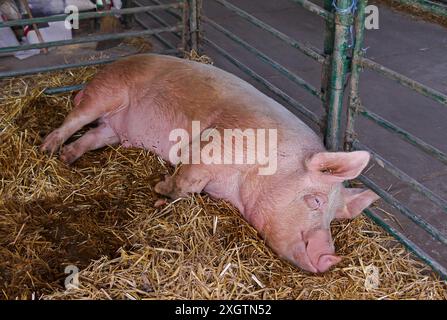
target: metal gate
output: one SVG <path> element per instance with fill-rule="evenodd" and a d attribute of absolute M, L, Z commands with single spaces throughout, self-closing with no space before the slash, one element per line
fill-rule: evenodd
<path fill-rule="evenodd" d="M 83 37 L 78 37 L 73 39 L 6 47 L 0 48 L 0 54 L 35 49 L 65 46 L 69 45 L 95 42 L 105 40 L 123 39 L 141 36 L 153 36 L 158 38 L 162 38 L 162 34 L 173 32 L 182 32 L 185 36 L 188 35 L 190 17 L 185 15 L 184 18 L 174 24 L 164 24 L 162 27 L 117 33 L 101 34 L 96 34 Z M 81 20 L 98 18 L 106 16 L 123 15 L 129 22 L 134 14 L 143 13 L 154 15 L 154 12 L 159 12 L 176 9 L 182 12 L 184 8 L 188 7 L 188 0 L 181 0 L 176 2 L 165 4 L 158 3 L 154 5 L 142 6 L 133 6 L 131 1 L 124 1 L 124 8 L 119 10 L 113 9 L 108 11 L 92 12 L 82 12 L 78 14 L 78 19 Z M 16 70 L 0 72 L 0 78 L 29 75 L 37 73 L 54 71 L 109 63 L 121 57 L 113 57 L 115 58 L 98 59 L 76 63 L 64 64 L 33 68 L 25 70 Z M 0 28 L 29 25 L 59 21 L 65 21 L 71 14 L 59 14 L 50 16 L 0 22 Z M 187 41 L 186 37 L 181 44 L 171 45 L 159 53 L 170 54 L 178 54 L 181 49 L 186 49 Z M 48 91 L 56 93 L 65 92 L 62 88 Z M 80 89 L 78 87 L 69 87 L 65 91 Z"/>
<path fill-rule="evenodd" d="M 373 161 L 384 171 L 410 187 L 447 213 L 447 201 L 360 141 L 356 136 L 355 124 L 357 117 L 363 117 L 394 134 L 404 141 L 416 147 L 446 166 L 447 154 L 368 109 L 362 104 L 359 92 L 359 78 L 363 69 L 368 69 L 397 82 L 401 85 L 441 104 L 447 107 L 447 95 L 396 72 L 365 57 L 365 51 L 363 47 L 366 0 L 325 0 L 323 8 L 307 0 L 290 0 L 326 20 L 324 48 L 320 50 L 290 37 L 226 0 L 212 0 L 243 19 L 287 44 L 314 60 L 322 64 L 321 88 L 316 88 L 306 81 L 235 34 L 205 15 L 201 16 L 202 21 L 250 52 L 259 59 L 278 71 L 288 79 L 314 96 L 320 99 L 327 113 L 323 118 L 319 117 L 307 107 L 261 76 L 206 36 L 198 39 L 214 49 L 239 69 L 264 86 L 277 97 L 286 102 L 325 132 L 325 145 L 330 150 L 366 150 L 371 153 Z M 388 204 L 445 247 L 447 243 L 446 234 L 425 220 L 420 214 L 409 209 L 389 192 L 381 187 L 363 173 L 358 180 L 378 194 Z M 447 269 L 433 258 L 428 252 L 419 246 L 375 211 L 367 209 L 365 214 L 392 235 L 445 279 L 447 279 Z M 425 1 L 413 1 L 413 3 L 421 3 L 423 8 L 439 15 L 447 16 L 445 8 L 430 6 L 424 7 Z M 348 94 L 347 108 L 344 108 L 343 97 Z"/>
<path fill-rule="evenodd" d="M 276 38 L 322 65 L 321 87 L 317 88 L 224 27 L 202 13 L 202 0 L 186 0 L 168 4 L 158 0 L 149 0 L 153 5 L 144 5 L 141 0 L 135 0 L 128 3 L 128 8 L 113 12 L 93 13 L 80 14 L 80 19 L 84 19 L 117 13 L 124 14 L 132 14 L 144 12 L 160 25 L 160 28 L 152 28 L 146 24 L 145 19 L 134 17 L 137 22 L 146 29 L 139 31 L 134 31 L 112 35 L 102 35 L 86 38 L 17 47 L 1 48 L 0 53 L 26 49 L 47 47 L 141 35 L 153 35 L 167 48 L 166 53 L 173 54 L 192 49 L 202 52 L 204 45 L 209 46 L 251 78 L 265 87 L 268 91 L 303 115 L 309 121 L 325 132 L 325 144 L 329 150 L 368 150 L 372 155 L 372 159 L 385 172 L 407 185 L 447 213 L 447 201 L 360 141 L 357 137 L 355 126 L 356 120 L 360 117 L 366 118 L 445 165 L 447 164 L 447 154 L 363 106 L 359 89 L 359 79 L 363 69 L 371 70 L 447 107 L 447 95 L 422 84 L 365 57 L 363 46 L 366 0 L 324 0 L 323 8 L 307 0 L 290 0 L 325 20 L 325 38 L 322 51 L 292 38 L 226 0 L 211 0 L 244 20 Z M 295 84 L 320 100 L 325 112 L 325 117 L 320 117 L 303 104 L 292 97 L 233 56 L 209 37 L 203 35 L 203 24 L 221 33 L 271 67 Z M 409 209 L 389 192 L 364 174 L 357 179 L 376 192 L 388 204 L 445 247 L 447 246 L 447 235 L 425 220 L 420 214 Z M 447 269 L 400 230 L 388 222 L 383 216 L 372 210 L 365 210 L 366 215 L 392 235 L 445 279 L 447 279 Z M 74 64 L 32 69 L 25 72 L 1 72 L 0 77 L 16 76 L 110 62 L 114 59 L 108 59 Z M 65 19 L 65 14 L 53 17 L 29 19 L 0 23 L 0 27 L 14 26 L 46 21 L 61 21 Z M 427 5 L 425 0 L 398 0 L 405 2 L 424 3 L 426 11 L 434 6 Z M 62 92 L 77 89 L 73 87 L 53 89 L 49 92 Z M 441 10 L 435 9 L 436 14 L 447 16 L 447 12 L 441 6 Z M 162 11 L 169 16 L 169 20 L 156 12 Z M 342 101 L 348 93 L 347 107 Z M 177 21 L 173 26 L 172 20 Z"/>

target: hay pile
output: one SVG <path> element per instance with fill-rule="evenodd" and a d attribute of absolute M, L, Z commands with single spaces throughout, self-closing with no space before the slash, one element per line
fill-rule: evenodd
<path fill-rule="evenodd" d="M 178 201 L 161 208 L 153 207 L 158 198 L 152 189 L 163 175 L 173 170 L 154 155 L 140 149 L 106 148 L 86 154 L 70 168 L 56 158 L 41 154 L 37 149 L 43 137 L 59 125 L 72 106 L 71 95 L 45 96 L 42 92 L 45 87 L 75 84 L 88 80 L 95 72 L 95 68 L 84 68 L 69 72 L 5 80 L 0 87 L 0 294 L 2 299 L 77 299 L 84 298 L 107 299 L 176 298 L 199 299 L 396 299 L 405 298 L 428 299 L 447 299 L 446 285 L 365 217 L 349 222 L 338 222 L 333 226 L 337 252 L 345 258 L 333 271 L 320 275 L 312 275 L 297 269 L 278 259 L 230 204 L 201 195 Z M 67 265 L 76 265 L 80 270 L 80 288 L 64 291 L 64 270 Z M 366 289 L 365 284 L 369 264 L 378 267 L 380 279 L 377 289 Z"/>

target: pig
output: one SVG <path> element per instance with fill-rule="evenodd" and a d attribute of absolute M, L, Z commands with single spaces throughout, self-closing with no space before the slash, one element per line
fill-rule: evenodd
<path fill-rule="evenodd" d="M 179 141 L 170 139 L 172 131 L 180 128 L 191 134 L 193 121 L 200 121 L 202 133 L 207 128 L 221 132 L 225 129 L 272 128 L 276 129 L 276 147 L 277 163 L 275 172 L 271 174 L 259 174 L 260 163 L 181 163 L 174 176 L 167 176 L 155 186 L 155 191 L 164 196 L 175 199 L 203 192 L 214 198 L 227 200 L 237 208 L 248 223 L 252 225 L 278 255 L 298 267 L 313 273 L 325 272 L 342 259 L 336 255 L 329 225 L 333 219 L 351 219 L 358 215 L 379 197 L 371 190 L 356 188 L 344 188 L 343 182 L 357 177 L 367 165 L 370 157 L 368 151 L 328 152 L 317 134 L 303 122 L 284 107 L 243 80 L 216 67 L 170 56 L 146 54 L 128 57 L 117 61 L 101 69 L 87 86 L 75 96 L 73 108 L 60 127 L 51 132 L 44 140 L 40 148 L 44 152 L 54 153 L 60 149 L 60 159 L 70 165 L 86 152 L 106 146 L 120 144 L 126 147 L 144 148 L 153 152 L 163 159 L 177 166 L 181 159 L 172 159 L 171 150 Z M 63 146 L 64 142 L 78 130 L 96 120 L 98 124 L 72 143 Z M 187 144 L 193 144 L 197 134 L 189 139 Z"/>

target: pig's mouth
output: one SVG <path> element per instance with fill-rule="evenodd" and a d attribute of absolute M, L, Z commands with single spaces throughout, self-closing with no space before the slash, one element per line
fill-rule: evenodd
<path fill-rule="evenodd" d="M 335 252 L 331 237 L 330 230 L 317 229 L 319 230 L 314 230 L 305 234 L 301 233 L 298 243 L 294 249 L 293 260 L 292 262 L 303 269 L 314 273 L 325 272 L 334 265 L 340 262 L 341 258 L 335 255 Z"/>

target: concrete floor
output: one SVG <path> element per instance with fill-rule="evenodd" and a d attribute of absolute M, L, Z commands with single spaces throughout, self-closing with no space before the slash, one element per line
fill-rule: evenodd
<path fill-rule="evenodd" d="M 380 30 L 367 31 L 365 42 L 367 57 L 447 94 L 447 29 L 380 6 Z M 363 102 L 366 107 L 447 153 L 446 133 L 447 125 L 447 111 L 445 106 L 440 105 L 372 72 L 366 71 L 362 73 L 360 88 Z M 358 118 L 356 127 L 361 141 L 445 199 L 447 199 L 447 167 L 426 155 L 367 120 Z M 321 66 L 304 55 L 254 26 L 246 22 L 212 0 L 204 0 L 204 14 L 216 21 L 297 74 L 318 88 L 320 87 Z M 308 43 L 322 49 L 324 24 L 322 19 L 288 0 L 229 0 L 234 4 L 295 39 Z M 322 114 L 321 102 L 286 79 L 273 69 L 205 24 L 205 34 L 218 44 L 255 71 L 318 114 Z M 388 190 L 407 206 L 447 235 L 447 222 L 446 215 L 427 200 L 375 166 L 368 171 L 368 176 Z M 434 240 L 410 221 L 382 202 L 381 207 L 395 216 L 399 224 L 394 223 L 388 218 L 392 224 L 429 253 L 447 268 L 447 248 Z M 205 47 L 205 53 L 213 58 L 216 66 L 231 72 L 252 83 L 261 90 L 271 95 L 263 86 L 259 85 L 210 48 Z M 0 68 L 15 68 L 39 64 L 39 56 L 33 61 L 18 63 L 0 59 Z M 157 26 L 150 18 L 144 17 L 150 25 Z M 175 44 L 176 37 L 168 36 Z M 149 4 L 150 0 L 140 1 Z M 169 16 L 165 16 L 166 20 L 171 21 Z"/>

